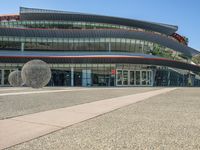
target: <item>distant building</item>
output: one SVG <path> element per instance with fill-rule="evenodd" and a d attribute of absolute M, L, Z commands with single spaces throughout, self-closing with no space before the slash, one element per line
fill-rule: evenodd
<path fill-rule="evenodd" d="M 39 59 L 43 60 L 49 64 L 52 70 L 52 77 L 49 86 L 190 86 L 200 86 L 200 67 L 191 62 L 191 57 L 200 53 L 196 50 L 189 47 L 188 48 L 186 38 L 176 33 L 179 27 L 171 25 L 123 18 L 71 12 L 49 10 L 25 8 L 20 8 L 20 15 L 0 15 L 0 85 L 4 86 L 8 85 L 8 76 L 10 71 L 18 69 L 20 70 L 24 63 L 33 59 Z"/>

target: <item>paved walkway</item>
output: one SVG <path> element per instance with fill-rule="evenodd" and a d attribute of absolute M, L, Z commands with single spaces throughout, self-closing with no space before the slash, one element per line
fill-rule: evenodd
<path fill-rule="evenodd" d="M 156 90 L 161 89 L 156 87 L 147 87 L 121 88 L 96 88 L 68 87 L 46 87 L 41 89 L 23 88 L 17 88 L 20 90 L 8 90 L 1 92 L 2 88 L 0 88 L 0 120 L 7 119 L 20 116 L 52 110 L 67 107 L 69 107 L 86 103 L 113 98 L 140 93 Z"/>
<path fill-rule="evenodd" d="M 177 88 L 166 88 L 163 89 L 147 92 L 120 97 L 103 100 L 89 103 L 78 105 L 70 107 L 52 110 L 33 114 L 12 118 L 10 119 L 0 120 L 0 149 L 2 149 L 24 142 L 41 136 L 55 131 L 69 126 L 95 117 L 114 110 L 134 103 L 144 100 L 157 95 L 172 91 Z"/>

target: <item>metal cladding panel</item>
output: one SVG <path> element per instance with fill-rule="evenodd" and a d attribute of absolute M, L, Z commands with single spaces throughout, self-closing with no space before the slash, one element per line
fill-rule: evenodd
<path fill-rule="evenodd" d="M 63 56 L 58 57 L 54 56 L 0 56 L 0 63 L 25 63 L 33 59 L 40 59 L 48 63 L 52 63 L 52 64 L 56 63 L 60 64 L 58 63 L 79 64 L 91 64 L 95 63 L 104 64 L 142 64 L 153 65 L 164 66 L 181 69 L 188 70 L 196 72 L 200 72 L 200 66 L 198 66 L 186 63 L 160 58 L 153 58 L 133 57 L 124 57 L 116 56 L 118 57 L 106 56 L 108 57 L 102 56 L 67 56 L 63 57 Z"/>
<path fill-rule="evenodd" d="M 141 28 L 147 30 L 154 31 L 170 35 L 177 31 L 179 27 L 175 26 L 165 24 L 143 21 L 130 19 L 115 17 L 108 16 L 94 15 L 90 14 L 74 13 L 53 13 L 55 12 L 49 13 L 51 12 L 47 13 L 32 13 L 28 12 L 30 13 L 20 13 L 20 20 L 44 20 L 67 21 L 78 21 L 91 22 L 104 23 L 120 25 L 136 27 L 137 28 Z"/>
<path fill-rule="evenodd" d="M 180 43 L 174 40 L 162 35 L 149 32 L 130 31 L 117 29 L 118 30 L 106 29 L 107 30 L 95 29 L 97 30 L 91 29 L 84 30 L 76 29 L 63 30 L 51 29 L 53 30 L 45 29 L 27 29 L 7 28 L 0 28 L 0 36 L 16 36 L 23 37 L 38 37 L 59 38 L 124 38 L 137 39 L 144 40 L 152 42 L 157 43 L 164 46 L 183 53 L 187 55 L 188 56 L 193 56 L 199 54 L 200 52 L 194 49 Z"/>

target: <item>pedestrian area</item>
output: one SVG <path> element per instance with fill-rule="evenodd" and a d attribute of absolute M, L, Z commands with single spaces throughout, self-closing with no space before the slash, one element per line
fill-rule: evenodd
<path fill-rule="evenodd" d="M 39 111 L 35 113 L 27 113 L 24 115 L 15 116 L 0 120 L 0 148 L 17 149 L 91 149 L 147 149 L 151 148 L 166 149 L 172 148 L 177 149 L 198 149 L 200 139 L 197 133 L 200 131 L 199 124 L 199 112 L 200 102 L 198 88 L 175 88 L 145 89 L 141 89 L 132 94 L 129 93 L 125 95 L 78 104 L 72 106 L 46 110 L 47 111 Z M 99 91 L 100 89 L 81 88 L 79 89 L 47 89 L 39 91 L 12 91 L 6 92 L 6 89 L 1 93 L 0 98 L 7 98 L 12 97 L 15 95 L 21 96 L 34 95 L 50 94 L 52 92 L 55 94 L 70 92 L 86 92 Z M 112 93 L 114 89 L 106 89 L 108 92 Z"/>

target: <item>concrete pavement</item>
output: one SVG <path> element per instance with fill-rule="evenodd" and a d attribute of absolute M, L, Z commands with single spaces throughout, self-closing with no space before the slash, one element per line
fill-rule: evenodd
<path fill-rule="evenodd" d="M 150 91 L 156 90 L 161 88 L 147 88 L 149 87 L 143 88 L 106 88 L 85 88 L 75 87 L 71 88 L 67 87 L 46 87 L 42 89 L 20 88 L 13 88 L 5 90 L 2 91 L 2 88 L 0 88 L 0 94 L 5 94 L 2 96 L 0 96 L 0 120 L 2 119 L 6 119 L 23 115 L 25 115 L 55 109 L 88 103 L 101 100 L 113 98 L 128 95 Z"/>
<path fill-rule="evenodd" d="M 32 114 L 16 117 L 10 119 L 0 120 L 0 149 L 8 147 L 27 141 L 52 132 L 66 127 L 95 117 L 117 109 L 137 102 L 147 99 L 154 96 L 174 90 L 176 88 L 166 88 L 153 91 L 136 94 L 108 99 L 89 103 L 63 108 Z"/>

